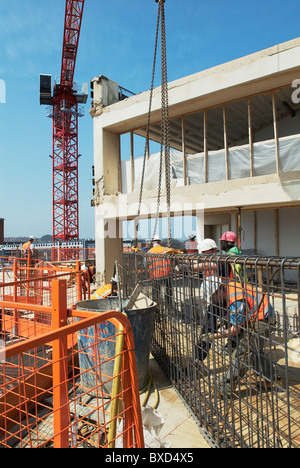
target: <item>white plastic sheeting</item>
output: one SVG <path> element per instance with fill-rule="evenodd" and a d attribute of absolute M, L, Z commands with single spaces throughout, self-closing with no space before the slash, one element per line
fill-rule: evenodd
<path fill-rule="evenodd" d="M 276 173 L 276 144 L 274 139 L 253 144 L 253 175 L 258 176 L 272 174 Z M 300 171 L 300 134 L 284 137 L 278 139 L 279 155 L 279 172 L 287 172 Z M 228 150 L 228 161 L 229 179 L 240 179 L 250 177 L 250 150 L 249 143 L 245 145 L 233 147 Z M 207 181 L 212 182 L 226 180 L 226 174 L 225 149 L 217 151 L 210 151 L 208 154 Z M 204 163 L 205 157 L 204 152 L 192 155 L 187 155 L 187 176 L 189 185 L 204 183 Z M 151 154 L 145 165 L 144 190 L 157 190 L 159 177 L 159 165 L 160 153 Z M 183 156 L 182 152 L 171 150 L 172 186 L 183 185 Z M 139 162 L 136 165 L 136 175 L 135 180 L 134 189 L 139 191 L 142 171 L 142 158 L 138 158 Z M 165 172 L 163 166 L 162 177 L 162 189 L 165 185 Z M 128 172 L 130 168 L 128 163 L 124 168 Z"/>

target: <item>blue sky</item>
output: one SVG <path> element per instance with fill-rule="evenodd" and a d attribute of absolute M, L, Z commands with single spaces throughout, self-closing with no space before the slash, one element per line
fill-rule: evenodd
<path fill-rule="evenodd" d="M 5 84 L 5 102 L 0 98 L 0 217 L 5 218 L 5 236 L 26 236 L 33 234 L 38 237 L 52 233 L 52 172 L 50 155 L 52 138 L 51 121 L 46 115 L 46 107 L 39 104 L 39 73 L 50 74 L 54 77 L 60 74 L 65 0 L 0 0 L 0 87 Z M 166 0 L 168 80 L 173 80 L 292 39 L 300 35 L 300 2 L 295 0 L 280 1 L 276 0 L 226 0 Z M 150 85 L 157 11 L 155 0 L 86 0 L 85 4 L 75 76 L 77 83 L 88 82 L 100 73 L 116 81 L 122 86 L 136 93 L 149 89 Z M 85 108 L 85 116 L 79 120 L 79 151 L 82 155 L 79 161 L 79 217 L 81 237 L 94 237 L 94 212 L 89 203 L 92 197 L 91 168 L 93 161 L 93 123 L 88 111 L 90 107 L 90 98 Z"/>

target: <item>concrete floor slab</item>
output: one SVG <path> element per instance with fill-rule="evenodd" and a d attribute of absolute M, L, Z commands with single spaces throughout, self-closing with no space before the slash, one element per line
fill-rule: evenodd
<path fill-rule="evenodd" d="M 171 444 L 170 448 L 211 448 L 211 447 L 201 432 L 193 417 L 186 407 L 154 358 L 150 357 L 149 368 L 152 374 L 153 381 L 159 393 L 159 403 L 156 410 L 163 416 L 165 422 L 159 434 L 159 440 L 167 441 Z M 158 399 L 153 388 L 152 389 L 147 405 L 153 407 Z M 145 396 L 141 394 L 141 402 Z"/>

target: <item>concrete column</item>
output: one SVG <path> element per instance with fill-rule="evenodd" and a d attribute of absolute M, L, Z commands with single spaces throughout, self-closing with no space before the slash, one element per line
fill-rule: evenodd
<path fill-rule="evenodd" d="M 104 130 L 97 120 L 102 118 L 102 114 L 94 118 L 94 153 L 95 175 L 95 193 L 93 202 L 95 207 L 95 238 L 96 260 L 96 279 L 99 284 L 108 283 L 112 277 L 115 260 L 121 262 L 122 237 L 121 222 L 115 219 L 115 210 L 114 205 L 116 198 L 121 190 L 120 148 L 120 135 L 106 130 Z"/>
<path fill-rule="evenodd" d="M 198 248 L 199 250 L 199 245 L 204 238 L 205 238 L 204 232 L 205 227 L 204 222 L 204 213 L 202 213 L 196 215 L 196 230 L 197 236 Z"/>

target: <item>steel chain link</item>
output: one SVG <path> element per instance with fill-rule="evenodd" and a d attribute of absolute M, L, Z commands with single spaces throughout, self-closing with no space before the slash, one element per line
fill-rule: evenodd
<path fill-rule="evenodd" d="M 168 92 L 167 69 L 166 44 L 164 0 L 154 0 L 159 4 L 157 21 L 155 45 L 150 94 L 145 146 L 142 171 L 137 218 L 137 230 L 138 232 L 143 192 L 146 161 L 149 144 L 150 125 L 152 104 L 157 52 L 159 26 L 161 21 L 161 140 L 160 157 L 157 202 L 155 223 L 152 238 L 154 238 L 158 224 L 161 196 L 161 190 L 163 166 L 163 161 L 165 164 L 165 179 L 166 191 L 167 209 L 168 231 L 168 246 L 171 247 L 170 201 L 171 181 L 170 176 L 170 153 L 169 130 L 169 115 Z M 136 231 L 136 247 L 138 234 Z"/>

